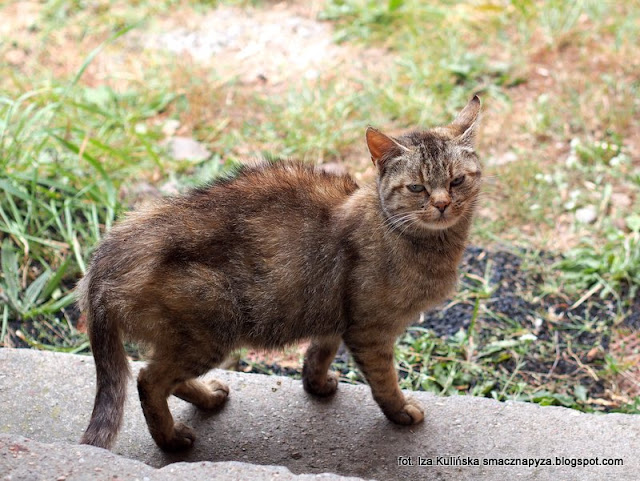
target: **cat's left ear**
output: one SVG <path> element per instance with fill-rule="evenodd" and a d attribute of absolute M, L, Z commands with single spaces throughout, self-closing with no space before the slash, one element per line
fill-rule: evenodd
<path fill-rule="evenodd" d="M 450 125 L 450 127 L 456 135 L 456 140 L 461 144 L 471 147 L 473 147 L 475 142 L 475 137 L 479 122 L 481 103 L 479 96 L 475 95 L 473 97 Z"/>

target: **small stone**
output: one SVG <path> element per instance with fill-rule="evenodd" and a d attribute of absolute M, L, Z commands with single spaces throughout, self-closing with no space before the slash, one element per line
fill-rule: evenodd
<path fill-rule="evenodd" d="M 511 163 L 517 161 L 518 157 L 516 153 L 512 151 L 508 151 L 503 154 L 490 158 L 488 162 L 491 165 L 503 165 Z"/>
<path fill-rule="evenodd" d="M 159 187 L 159 191 L 164 195 L 175 195 L 179 194 L 180 191 L 178 182 L 174 179 L 171 179 L 166 182 Z"/>
<path fill-rule="evenodd" d="M 143 181 L 135 183 L 131 186 L 124 185 L 120 188 L 119 195 L 121 199 L 126 199 L 131 205 L 135 205 L 152 198 L 157 198 L 161 195 L 158 189 L 147 181 Z"/>
<path fill-rule="evenodd" d="M 297 460 L 302 458 L 302 454 L 299 452 L 295 452 L 291 454 L 291 456 L 292 458 Z"/>
<path fill-rule="evenodd" d="M 204 145 L 189 137 L 182 137 L 178 136 L 170 139 L 168 143 L 168 148 L 171 156 L 177 160 L 185 160 L 194 162 L 198 162 L 206 159 L 210 157 L 211 153 Z"/>
<path fill-rule="evenodd" d="M 148 131 L 148 129 L 147 127 L 144 123 L 140 122 L 136 124 L 135 123 L 134 129 L 137 134 L 145 135 Z"/>
<path fill-rule="evenodd" d="M 596 346 L 589 350 L 586 356 L 586 359 L 590 362 L 596 359 L 602 359 L 604 358 L 604 354 L 600 346 Z"/>
<path fill-rule="evenodd" d="M 13 49 L 6 52 L 5 57 L 6 62 L 10 64 L 15 66 L 23 64 L 26 58 L 26 55 L 24 51 L 20 49 Z"/>
<path fill-rule="evenodd" d="M 576 215 L 576 220 L 582 223 L 589 224 L 593 223 L 597 218 L 597 212 L 595 207 L 591 205 L 587 206 L 576 210 L 575 217 Z"/>
<path fill-rule="evenodd" d="M 615 218 L 613 222 L 615 227 L 620 230 L 623 231 L 627 228 L 627 222 L 622 218 Z"/>
<path fill-rule="evenodd" d="M 611 204 L 618 208 L 625 208 L 631 206 L 632 201 L 630 197 L 626 194 L 622 193 L 611 193 Z"/>
<path fill-rule="evenodd" d="M 165 136 L 170 137 L 174 135 L 180 126 L 180 122 L 178 120 L 174 119 L 169 119 L 167 120 L 166 120 L 162 127 L 162 132 Z"/>

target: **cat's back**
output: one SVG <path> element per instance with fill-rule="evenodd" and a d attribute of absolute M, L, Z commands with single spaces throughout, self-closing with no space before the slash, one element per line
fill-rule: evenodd
<path fill-rule="evenodd" d="M 339 175 L 326 172 L 317 167 L 291 161 L 267 162 L 242 167 L 233 175 L 193 190 L 179 197 L 167 199 L 157 213 L 166 220 L 164 224 L 174 240 L 173 244 L 183 251 L 193 245 L 194 253 L 206 246 L 232 247 L 237 250 L 241 245 L 257 241 L 265 247 L 277 243 L 295 244 L 295 240 L 322 234 L 332 228 L 333 214 L 359 187 L 349 175 Z"/>
<path fill-rule="evenodd" d="M 330 276 L 336 259 L 339 233 L 335 226 L 334 214 L 359 187 L 350 176 L 328 173 L 316 167 L 294 162 L 266 162 L 241 168 L 235 174 L 178 196 L 165 198 L 128 214 L 114 226 L 95 253 L 90 271 L 91 277 L 102 279 L 115 289 L 139 293 L 146 292 L 161 279 L 162 289 L 177 279 L 177 285 L 192 285 L 198 277 L 209 285 L 213 283 L 211 276 L 223 276 L 226 284 L 271 286 L 271 291 L 290 292 L 298 284 L 298 296 L 307 288 L 308 272 L 313 271 L 318 277 Z M 285 295 L 281 293 L 265 292 L 251 295 L 257 305 L 263 295 L 265 304 Z M 281 278 L 289 281 L 280 285 L 276 280 Z"/>
<path fill-rule="evenodd" d="M 116 244 L 127 251 L 126 258 L 150 259 L 153 265 L 194 260 L 215 263 L 222 257 L 254 255 L 258 253 L 269 258 L 270 251 L 282 252 L 285 246 L 293 247 L 301 242 L 309 244 L 321 241 L 333 227 L 333 213 L 359 188 L 350 176 L 326 172 L 317 167 L 291 161 L 260 163 L 239 168 L 234 174 L 217 180 L 178 196 L 165 198 L 138 211 L 132 212 L 116 225 L 99 250 L 98 257 L 110 246 Z"/>
<path fill-rule="evenodd" d="M 325 172 L 315 167 L 292 162 L 277 162 L 243 168 L 232 178 L 220 180 L 176 198 L 167 200 L 157 213 L 166 220 L 154 224 L 161 225 L 162 239 L 149 274 L 143 273 L 141 277 L 147 278 L 146 286 L 138 291 L 150 292 L 145 297 L 154 298 L 163 297 L 166 304 L 181 312 L 205 312 L 210 305 L 223 306 L 232 318 L 243 318 L 252 329 L 241 334 L 246 341 L 258 345 L 277 346 L 302 336 L 333 329 L 321 321 L 326 317 L 341 323 L 340 289 L 343 281 L 344 262 L 341 256 L 340 227 L 335 215 L 358 187 L 351 177 Z M 162 289 L 156 288 L 157 279 L 162 279 Z M 188 304 L 175 300 L 187 298 Z M 299 321 L 291 325 L 285 319 Z M 221 287 L 212 291 L 212 285 Z"/>
<path fill-rule="evenodd" d="M 349 175 L 329 173 L 318 167 L 293 161 L 279 161 L 277 162 L 263 162 L 239 168 L 234 174 L 192 191 L 181 198 L 180 204 L 196 209 L 204 208 L 208 210 L 213 209 L 224 215 L 241 215 L 265 210 L 278 211 L 285 209 L 294 209 L 289 213 L 295 215 L 295 211 L 306 207 L 331 208 L 341 203 L 359 187 Z"/>

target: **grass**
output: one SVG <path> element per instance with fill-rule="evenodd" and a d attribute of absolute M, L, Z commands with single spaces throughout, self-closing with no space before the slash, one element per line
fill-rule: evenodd
<path fill-rule="evenodd" d="M 0 188 L 3 194 L 0 201 L 0 231 L 2 235 L 2 276 L 0 286 L 5 317 L 15 322 L 32 321 L 33 333 L 22 330 L 18 336 L 31 345 L 73 347 L 79 341 L 69 315 L 73 301 L 71 290 L 76 279 L 84 272 L 92 248 L 99 240 L 103 231 L 109 229 L 121 208 L 119 185 L 142 166 L 159 166 L 158 134 L 140 128 L 148 118 L 162 110 L 174 97 L 167 93 L 146 95 L 136 92 L 117 93 L 108 88 L 89 88 L 79 84 L 82 73 L 101 47 L 89 55 L 77 74 L 66 82 L 42 85 L 13 98 L 6 95 L 0 96 Z M 114 40 L 125 31 L 115 34 L 108 42 Z"/>
<path fill-rule="evenodd" d="M 486 187 L 472 242 L 487 246 L 506 245 L 522 258 L 517 272 L 534 281 L 521 286 L 518 296 L 529 307 L 521 312 L 503 312 L 501 300 L 510 295 L 492 278 L 496 265 L 475 271 L 464 265 L 459 292 L 442 316 L 459 311 L 469 324 L 445 337 L 416 326 L 399 341 L 397 354 L 403 387 L 447 394 L 460 393 L 562 405 L 587 411 L 614 410 L 636 413 L 640 402 L 621 383 L 631 373 L 627 318 L 636 305 L 640 277 L 640 171 L 637 136 L 640 88 L 637 39 L 640 8 L 632 2 L 610 5 L 592 0 L 488 2 L 328 0 L 318 16 L 333 27 L 334 38 L 358 63 L 342 63 L 323 71 L 314 79 L 287 78 L 282 86 L 248 86 L 239 72 L 142 47 L 144 34 L 170 29 L 170 13 L 198 20 L 220 4 L 267 10 L 269 3 L 238 1 L 84 2 L 68 0 L 47 0 L 31 16 L 12 13 L 13 1 L 1 7 L 16 21 L 12 33 L 0 29 L 0 55 L 9 60 L 0 66 L 0 279 L 1 343 L 87 353 L 86 337 L 80 328 L 71 292 L 104 231 L 150 186 L 183 188 L 225 171 L 230 165 L 262 154 L 344 164 L 362 180 L 372 176 L 361 136 L 369 123 L 394 133 L 410 127 L 446 123 L 474 92 L 482 95 L 485 118 L 479 148 L 486 163 Z M 211 158 L 199 162 L 177 161 L 166 150 L 167 126 L 174 123 L 176 135 L 192 136 L 210 148 Z M 356 370 L 347 361 L 336 364 L 347 380 L 360 380 Z M 586 222 L 579 220 L 585 209 L 594 215 Z M 52 50 L 66 53 L 53 59 Z"/>

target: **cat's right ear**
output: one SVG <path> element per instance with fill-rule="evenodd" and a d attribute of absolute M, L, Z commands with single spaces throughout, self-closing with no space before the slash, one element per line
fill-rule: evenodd
<path fill-rule="evenodd" d="M 392 157 L 395 152 L 400 153 L 407 149 L 396 141 L 374 128 L 368 127 L 366 131 L 366 139 L 371 158 L 376 167 L 381 168 L 384 161 Z"/>

